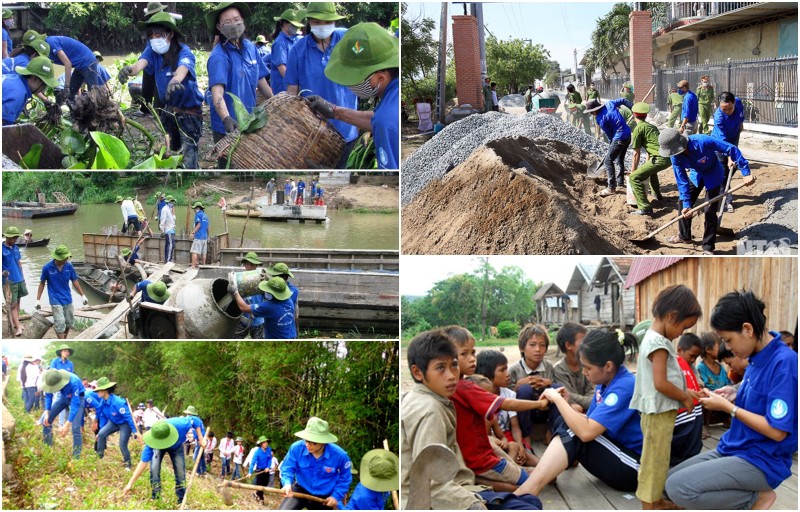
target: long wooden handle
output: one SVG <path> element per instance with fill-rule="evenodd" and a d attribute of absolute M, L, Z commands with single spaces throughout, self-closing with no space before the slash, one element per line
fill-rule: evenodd
<path fill-rule="evenodd" d="M 647 93 L 640 101 L 642 102 L 646 102 L 647 98 L 648 98 L 655 88 L 656 85 L 654 83 Z"/>
<path fill-rule="evenodd" d="M 400 508 L 399 504 L 399 500 L 397 491 L 393 490 L 391 493 L 393 504 L 395 510 L 399 510 Z M 383 446 L 385 450 L 390 451 L 389 448 L 389 444 L 387 439 L 383 439 Z"/>
<path fill-rule="evenodd" d="M 687 212 L 689 214 L 693 214 L 707 206 L 716 202 L 724 197 L 729 193 L 731 193 L 740 189 L 747 185 L 746 183 L 742 183 L 726 192 L 719 195 L 696 206 Z M 667 228 L 668 227 L 684 218 L 683 214 L 679 214 L 678 216 L 670 221 L 647 235 L 648 239 Z"/>
<path fill-rule="evenodd" d="M 286 497 L 282 489 L 280 489 L 269 487 L 226 481 L 223 486 L 250 490 L 261 491 L 275 494 L 279 494 Z M 303 499 L 323 503 L 327 500 L 311 495 L 297 492 L 293 492 L 293 496 Z"/>
<path fill-rule="evenodd" d="M 179 510 L 184 510 L 189 492 L 190 489 L 199 464 L 200 458 L 204 456 L 204 450 L 202 446 L 199 446 L 199 442 L 198 444 L 199 450 L 198 455 L 195 459 L 193 469 L 188 481 L 184 496 L 180 506 Z"/>

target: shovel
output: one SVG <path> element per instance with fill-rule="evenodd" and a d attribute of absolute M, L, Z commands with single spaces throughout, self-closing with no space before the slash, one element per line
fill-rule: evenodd
<path fill-rule="evenodd" d="M 431 510 L 431 481 L 441 483 L 453 480 L 458 470 L 458 465 L 455 454 L 442 444 L 432 444 L 427 446 L 418 454 L 411 467 L 410 474 L 410 484 L 407 490 L 408 494 L 406 509 L 411 510 Z"/>
<path fill-rule="evenodd" d="M 600 178 L 598 177 L 604 176 L 605 172 L 600 170 L 603 165 L 605 159 L 600 159 L 597 164 L 587 167 L 587 176 L 591 179 Z"/>
<path fill-rule="evenodd" d="M 725 197 L 729 193 L 736 191 L 746 186 L 746 183 L 743 183 L 719 195 L 696 206 L 687 212 L 691 216 L 705 207 L 714 203 Z M 651 232 L 642 238 L 630 238 L 629 240 L 636 242 L 642 242 L 650 239 L 654 236 L 668 227 L 681 220 L 684 216 L 680 213 L 677 217 L 671 220 L 657 229 Z"/>
<path fill-rule="evenodd" d="M 248 484 L 244 484 L 236 482 L 227 481 L 218 486 L 224 503 L 227 507 L 233 505 L 233 500 L 230 492 L 230 488 L 235 488 L 267 492 L 268 493 L 279 494 L 284 497 L 286 497 L 282 489 Z M 327 500 L 311 495 L 297 492 L 293 492 L 293 496 L 303 499 L 320 503 L 323 503 Z"/>
<path fill-rule="evenodd" d="M 734 172 L 735 174 L 736 167 L 733 167 L 728 174 L 727 182 L 724 191 L 726 195 L 729 193 L 730 185 Z M 719 208 L 717 218 L 718 216 L 718 225 L 720 225 L 725 211 L 726 201 L 722 201 Z"/>
<path fill-rule="evenodd" d="M 179 509 L 184 511 L 188 495 L 190 489 L 199 464 L 200 458 L 204 456 L 204 450 L 201 446 L 198 451 L 198 455 L 195 459 L 193 469 L 188 481 L 184 496 Z"/>

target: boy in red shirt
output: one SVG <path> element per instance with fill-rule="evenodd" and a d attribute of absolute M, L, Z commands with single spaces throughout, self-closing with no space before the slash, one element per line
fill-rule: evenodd
<path fill-rule="evenodd" d="M 672 443 L 670 466 L 673 466 L 700 452 L 702 448 L 703 410 L 697 399 L 693 399 L 694 408 L 690 411 L 683 407 L 679 409 L 676 417 Z M 699 337 L 691 333 L 685 333 L 679 339 L 677 348 L 678 356 L 678 361 L 685 378 L 687 390 L 700 391 L 701 387 L 696 376 L 693 366 L 697 358 L 703 354 L 703 346 Z"/>

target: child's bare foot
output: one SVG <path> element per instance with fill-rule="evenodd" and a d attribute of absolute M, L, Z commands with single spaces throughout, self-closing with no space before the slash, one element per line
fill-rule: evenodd
<path fill-rule="evenodd" d="M 776 493 L 772 490 L 759 492 L 757 499 L 752 508 L 752 510 L 769 510 L 776 500 Z"/>
<path fill-rule="evenodd" d="M 654 510 L 678 510 L 683 509 L 671 501 L 664 499 L 660 499 L 652 504 Z"/>

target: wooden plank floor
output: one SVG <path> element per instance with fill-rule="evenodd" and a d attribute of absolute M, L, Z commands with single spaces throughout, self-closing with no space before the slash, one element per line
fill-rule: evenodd
<path fill-rule="evenodd" d="M 621 492 L 611 488 L 587 472 L 581 465 L 568 470 L 559 475 L 555 483 L 545 487 L 539 495 L 545 510 L 641 510 L 641 505 L 634 493 Z M 772 510 L 798 510 L 797 475 L 798 463 L 795 452 L 791 476 L 776 489 L 777 498 Z M 703 441 L 704 451 L 715 448 L 726 429 L 718 425 L 710 428 L 710 437 Z M 544 453 L 545 447 L 540 441 L 533 444 L 535 453 L 540 456 Z"/>

